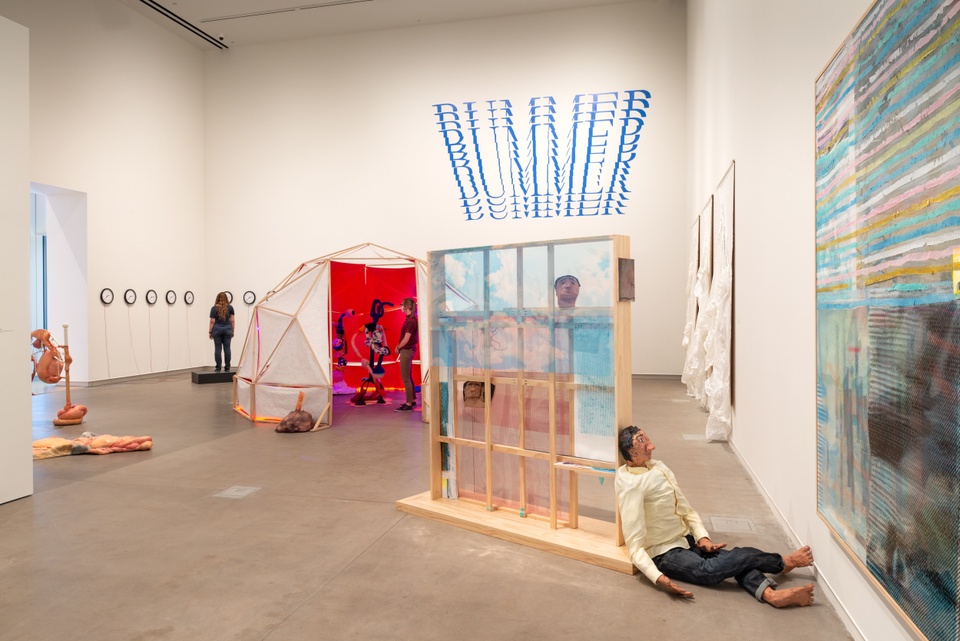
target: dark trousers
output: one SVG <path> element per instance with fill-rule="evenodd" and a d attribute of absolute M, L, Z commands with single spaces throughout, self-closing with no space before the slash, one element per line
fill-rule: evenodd
<path fill-rule="evenodd" d="M 660 571 L 670 578 L 698 585 L 715 585 L 728 578 L 732 578 L 758 600 L 762 600 L 762 593 L 768 587 L 775 587 L 776 583 L 763 573 L 776 574 L 782 572 L 784 565 L 781 555 L 774 553 L 767 553 L 755 548 L 745 547 L 722 549 L 714 553 L 707 553 L 696 546 L 692 536 L 687 536 L 691 549 L 675 548 L 653 558 L 653 562 Z"/>
<path fill-rule="evenodd" d="M 232 332 L 228 329 L 218 329 L 214 328 L 212 335 L 214 344 L 214 351 L 215 365 L 217 370 L 221 370 L 221 348 L 223 353 L 223 359 L 226 369 L 229 369 L 231 365 L 231 344 Z"/>
<path fill-rule="evenodd" d="M 414 404 L 416 399 L 414 382 L 413 381 L 412 372 L 414 349 L 403 349 L 399 351 L 399 360 L 401 377 L 404 384 L 406 398 L 404 402 L 408 405 Z"/>

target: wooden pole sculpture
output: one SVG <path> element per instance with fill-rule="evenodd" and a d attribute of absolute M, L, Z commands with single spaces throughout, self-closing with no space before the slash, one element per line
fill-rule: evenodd
<path fill-rule="evenodd" d="M 71 400 L 70 377 L 70 366 L 72 362 L 72 357 L 70 356 L 68 334 L 68 325 L 64 323 L 63 328 L 64 332 L 62 345 L 64 362 L 64 375 L 66 394 L 66 403 L 63 409 L 58 412 L 58 417 L 52 421 L 55 426 L 76 425 L 82 423 L 84 415 L 87 413 L 87 407 L 83 405 L 72 405 Z"/>

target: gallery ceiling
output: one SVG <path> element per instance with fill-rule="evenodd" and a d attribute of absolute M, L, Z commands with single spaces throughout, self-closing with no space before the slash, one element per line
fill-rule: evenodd
<path fill-rule="evenodd" d="M 616 0 L 119 0 L 200 47 L 207 49 L 220 49 L 287 40 L 470 20 L 620 3 Z"/>

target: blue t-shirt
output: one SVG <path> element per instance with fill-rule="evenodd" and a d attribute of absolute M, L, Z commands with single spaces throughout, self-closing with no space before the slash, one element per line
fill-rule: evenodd
<path fill-rule="evenodd" d="M 216 305 L 211 308 L 210 316 L 209 317 L 215 321 L 211 331 L 215 331 L 218 329 L 222 329 L 231 330 L 230 318 L 235 315 L 234 309 L 232 305 L 228 305 L 227 312 L 227 318 L 224 320 L 220 319 Z"/>

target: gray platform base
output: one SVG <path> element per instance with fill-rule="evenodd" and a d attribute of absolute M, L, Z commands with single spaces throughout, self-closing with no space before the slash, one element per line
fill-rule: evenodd
<path fill-rule="evenodd" d="M 235 371 L 219 372 L 215 372 L 213 368 L 204 368 L 206 369 L 192 371 L 192 383 L 197 384 L 228 383 L 232 382 Z"/>

